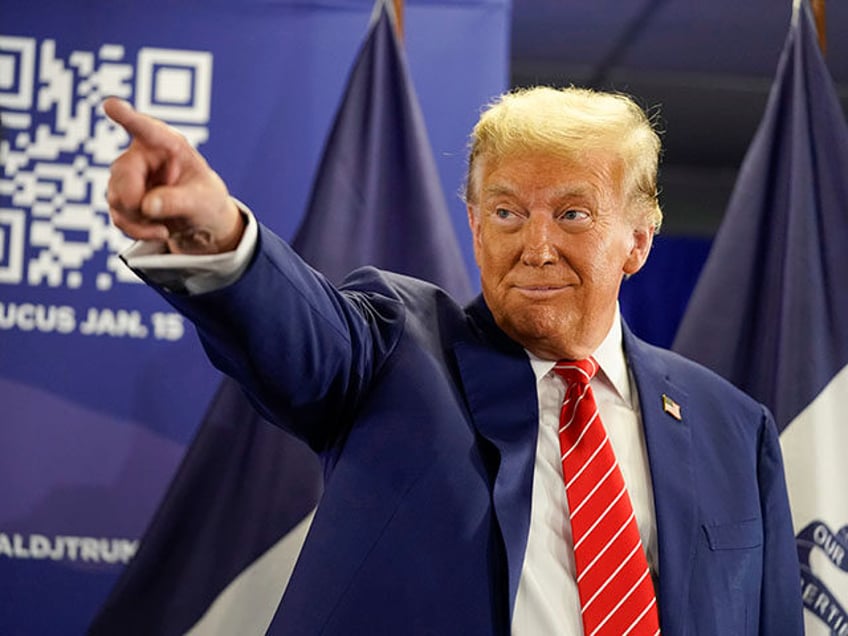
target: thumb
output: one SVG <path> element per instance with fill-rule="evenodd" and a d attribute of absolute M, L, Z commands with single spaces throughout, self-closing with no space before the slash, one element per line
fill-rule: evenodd
<path fill-rule="evenodd" d="M 177 253 L 208 254 L 232 250 L 240 239 L 244 225 L 242 216 L 235 204 L 229 196 L 223 183 L 211 170 L 210 179 L 169 186 L 160 186 L 151 189 L 142 200 L 142 214 L 152 222 L 164 225 L 168 231 L 170 252 Z"/>

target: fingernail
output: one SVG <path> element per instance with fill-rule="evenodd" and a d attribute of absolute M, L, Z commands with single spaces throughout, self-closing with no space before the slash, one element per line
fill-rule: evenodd
<path fill-rule="evenodd" d="M 162 202 L 161 198 L 157 196 L 152 196 L 147 205 L 147 214 L 154 217 L 160 215 L 162 208 Z"/>

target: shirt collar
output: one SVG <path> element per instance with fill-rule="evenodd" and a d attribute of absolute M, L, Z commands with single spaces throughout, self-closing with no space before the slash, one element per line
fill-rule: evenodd
<path fill-rule="evenodd" d="M 629 376 L 623 345 L 620 312 L 617 304 L 612 326 L 603 341 L 592 355 L 599 364 L 601 371 L 598 378 L 607 382 L 610 386 L 626 404 L 632 404 Z M 553 369 L 556 362 L 542 359 L 527 351 L 536 379 L 537 383 Z"/>

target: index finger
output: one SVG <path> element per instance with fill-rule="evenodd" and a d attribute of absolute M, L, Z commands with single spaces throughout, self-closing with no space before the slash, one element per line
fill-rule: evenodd
<path fill-rule="evenodd" d="M 137 112 L 127 101 L 113 97 L 104 100 L 103 107 L 104 111 L 109 118 L 121 126 L 135 139 L 148 146 L 166 146 L 172 142 L 171 136 L 172 132 L 160 122 L 148 116 Z"/>

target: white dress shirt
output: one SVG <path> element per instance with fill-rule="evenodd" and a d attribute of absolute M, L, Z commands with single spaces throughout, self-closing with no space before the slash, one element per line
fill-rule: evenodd
<path fill-rule="evenodd" d="M 512 633 L 518 636 L 533 636 L 552 634 L 567 636 L 582 636 L 583 632 L 567 500 L 563 478 L 558 435 L 559 415 L 565 392 L 565 384 L 553 371 L 555 362 L 542 360 L 528 353 L 536 377 L 539 409 L 539 430 L 533 482 L 530 531 L 513 614 Z M 602 421 L 607 431 L 631 499 L 649 566 L 655 577 L 658 570 L 656 525 L 648 459 L 638 402 L 638 395 L 633 386 L 623 351 L 620 316 L 617 311 L 612 328 L 593 356 L 601 368 L 591 383 Z"/>
<path fill-rule="evenodd" d="M 519 636 L 557 635 L 562 636 L 582 636 L 582 626 L 566 494 L 563 480 L 558 437 L 559 415 L 565 391 L 563 381 L 552 372 L 554 362 L 539 359 L 528 353 L 536 377 L 539 409 L 539 430 L 534 471 L 529 537 L 512 620 L 512 632 Z M 623 350 L 620 318 L 617 311 L 612 328 L 594 355 L 601 369 L 591 383 L 600 412 L 630 495 L 650 568 L 657 576 L 657 536 L 649 468 L 637 394 L 633 388 Z M 131 267 L 144 271 L 147 276 L 161 285 L 195 294 L 215 290 L 237 280 L 249 263 L 258 239 L 257 224 L 252 215 L 242 206 L 247 223 L 243 238 L 236 250 L 223 254 L 204 256 L 167 254 L 161 242 L 138 242 L 122 255 Z"/>

